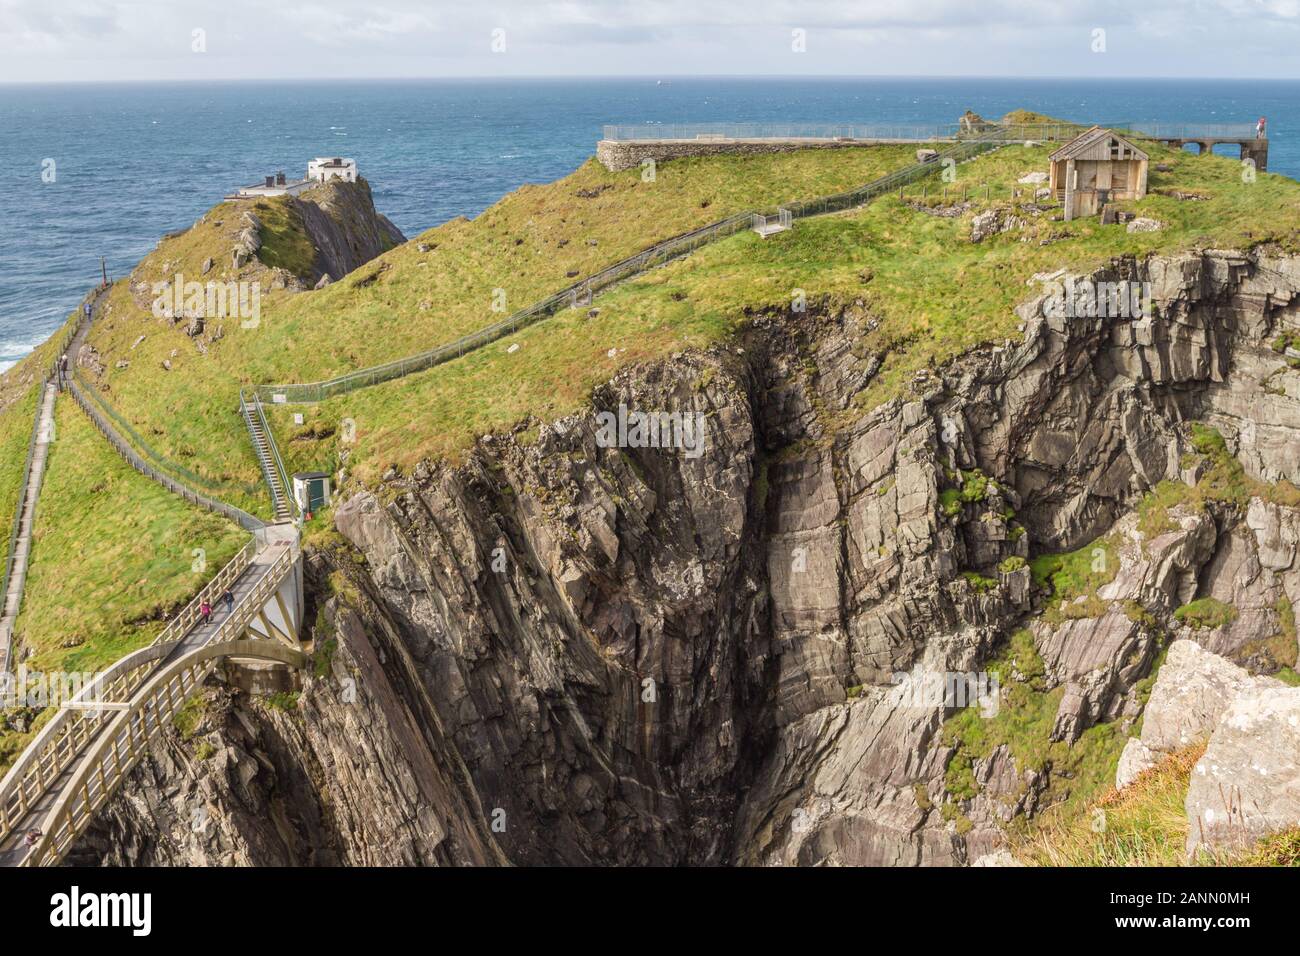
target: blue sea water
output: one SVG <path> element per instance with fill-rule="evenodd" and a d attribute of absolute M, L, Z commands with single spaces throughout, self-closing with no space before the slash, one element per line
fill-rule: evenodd
<path fill-rule="evenodd" d="M 0 371 L 22 357 L 54 330 L 99 276 L 101 255 L 112 277 L 126 274 L 165 232 L 185 227 L 229 191 L 279 169 L 302 176 L 308 158 L 320 155 L 352 156 L 374 189 L 376 205 L 409 236 L 459 215 L 473 216 L 522 183 L 552 181 L 591 156 L 603 124 L 714 122 L 952 123 L 967 108 L 993 118 L 1019 107 L 1076 120 L 1253 123 L 1260 114 L 1269 117 L 1270 171 L 1300 177 L 1300 81 L 881 78 L 672 78 L 301 82 L 149 85 L 0 86 Z M 44 161 L 54 160 L 54 182 L 42 181 Z"/>

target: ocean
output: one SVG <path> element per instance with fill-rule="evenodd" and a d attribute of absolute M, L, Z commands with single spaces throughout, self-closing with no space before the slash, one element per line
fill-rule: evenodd
<path fill-rule="evenodd" d="M 603 125 L 706 122 L 952 123 L 968 108 L 992 119 L 1018 107 L 1075 120 L 1252 123 L 1262 114 L 1269 119 L 1270 171 L 1300 177 L 1300 81 L 1013 79 L 1009 78 L 636 78 L 300 82 L 157 85 L 140 84 L 0 86 L 0 370 L 9 367 L 50 334 L 98 279 L 102 255 L 111 277 L 125 275 L 165 232 L 186 227 L 232 189 L 279 170 L 301 177 L 309 158 L 326 155 L 352 156 L 374 190 L 376 206 L 410 236 L 454 217 L 475 215 L 521 183 L 553 181 L 591 156 Z"/>

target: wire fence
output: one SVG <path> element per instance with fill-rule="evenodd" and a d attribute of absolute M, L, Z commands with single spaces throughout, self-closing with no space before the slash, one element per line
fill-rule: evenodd
<path fill-rule="evenodd" d="M 604 125 L 601 138 L 608 141 L 641 142 L 735 140 L 784 140 L 941 141 L 988 133 L 1000 134 L 1009 141 L 1030 140 L 1055 140 L 1081 132 L 1094 124 L 1061 121 L 1053 123 L 988 123 L 972 126 L 957 124 L 725 123 L 661 124 L 657 123 Z M 1201 138 L 1243 139 L 1255 137 L 1256 129 L 1253 123 L 1211 124 L 1126 121 L 1097 124 L 1107 128 L 1128 131 L 1158 139 Z"/>
<path fill-rule="evenodd" d="M 373 366 L 320 382 L 256 386 L 255 393 L 270 404 L 313 403 L 351 391 L 395 379 L 453 360 L 556 313 L 561 309 L 588 305 L 595 294 L 625 279 L 681 257 L 706 245 L 750 228 L 755 216 L 780 217 L 782 208 L 794 219 L 847 210 L 889 191 L 938 173 L 951 162 L 959 162 L 1004 144 L 1002 132 L 981 134 L 958 142 L 926 160 L 919 161 L 853 190 L 763 210 L 748 210 L 653 245 L 631 257 L 618 262 L 498 322 L 433 349 L 384 364 Z"/>
<path fill-rule="evenodd" d="M 173 493 L 196 505 L 229 518 L 247 530 L 254 531 L 266 526 L 266 522 L 232 505 L 205 496 L 150 465 L 114 428 L 107 418 L 83 391 L 79 376 L 74 375 L 67 383 L 74 398 L 104 436 L 135 470 L 154 480 Z"/>

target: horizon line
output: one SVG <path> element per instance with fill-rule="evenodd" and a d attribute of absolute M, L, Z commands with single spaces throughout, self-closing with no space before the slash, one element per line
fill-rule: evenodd
<path fill-rule="evenodd" d="M 503 74 L 380 76 L 345 76 L 235 77 L 80 79 L 45 80 L 0 80 L 0 87 L 149 85 L 153 84 L 186 85 L 233 85 L 249 83 L 295 83 L 325 85 L 341 83 L 362 83 L 528 81 L 691 80 L 830 81 L 839 80 L 970 80 L 1118 82 L 1141 81 L 1172 82 L 1300 82 L 1300 75 L 1259 77 L 1249 76 L 1157 75 L 1094 76 L 1063 74 L 1018 75 L 1012 74 L 857 74 L 853 73 L 795 74 L 709 73 L 551 74 L 521 74 Z"/>

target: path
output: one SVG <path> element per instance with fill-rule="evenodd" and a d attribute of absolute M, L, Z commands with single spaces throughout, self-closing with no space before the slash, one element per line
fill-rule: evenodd
<path fill-rule="evenodd" d="M 0 674 L 7 672 L 14 627 L 20 611 L 30 556 L 36 508 L 49 454 L 49 447 L 54 437 L 54 411 L 57 388 L 53 381 L 46 382 L 41 400 L 40 410 L 34 427 L 36 433 L 31 462 L 20 497 L 17 530 L 0 620 Z"/>
<path fill-rule="evenodd" d="M 0 782 L 0 825 L 0 866 L 22 865 L 33 850 L 25 842 L 26 834 L 36 828 L 51 833 L 63 820 L 51 822 L 52 814 L 71 799 L 81 816 L 75 831 L 83 830 L 92 815 L 69 789 L 85 786 L 84 778 L 107 734 L 115 740 L 109 752 L 111 768 L 93 767 L 98 787 L 96 805 L 108 797 L 108 791 L 123 779 L 151 742 L 169 726 L 171 720 L 147 722 L 151 713 L 136 714 L 130 721 L 128 705 L 141 703 L 155 677 L 203 652 L 210 645 L 240 640 L 255 623 L 266 601 L 292 571 L 300 550 L 295 533 L 292 538 L 281 536 L 267 539 L 228 582 L 217 576 L 178 618 L 192 622 L 172 629 L 171 639 L 153 647 L 166 653 L 135 652 L 144 659 L 129 687 L 127 700 L 112 700 L 114 685 L 107 682 L 103 709 L 61 708 L 56 718 L 64 726 L 46 728 Z M 165 690 L 173 714 L 200 683 L 191 681 L 188 685 Z M 188 612 L 205 598 L 215 606 L 211 619 L 205 622 Z M 228 588 L 235 602 L 228 614 L 219 596 Z M 264 638 L 251 642 L 266 647 L 265 654 L 272 654 L 275 641 Z M 66 833 L 58 848 L 60 857 L 76 836 Z M 93 693 L 75 698 L 94 703 L 98 699 Z"/>

